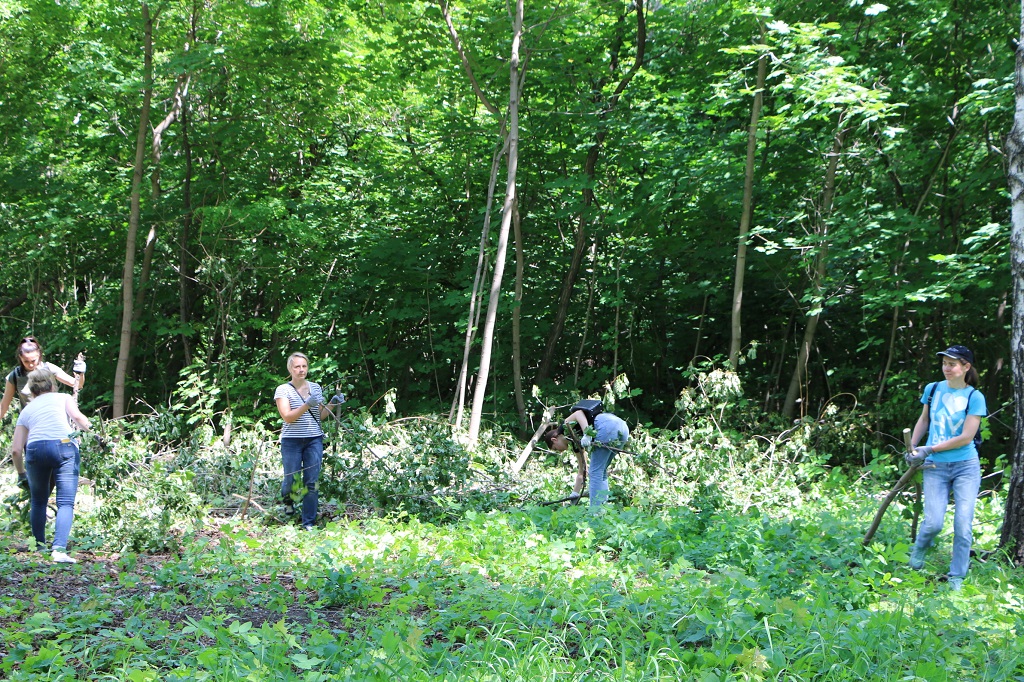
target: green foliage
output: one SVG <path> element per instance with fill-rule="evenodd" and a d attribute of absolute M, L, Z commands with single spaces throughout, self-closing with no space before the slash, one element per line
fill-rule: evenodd
<path fill-rule="evenodd" d="M 813 426 L 805 422 L 770 444 L 762 439 L 727 452 L 723 439 L 693 452 L 693 461 L 651 477 L 647 486 L 666 491 L 696 477 L 694 495 L 678 494 L 679 503 L 610 504 L 597 515 L 582 507 L 450 507 L 441 524 L 402 511 L 385 517 L 337 518 L 315 533 L 239 517 L 205 525 L 181 536 L 176 553 L 152 556 L 110 543 L 84 550 L 79 533 L 104 511 L 81 511 L 72 538 L 81 563 L 60 572 L 6 534 L 0 538 L 0 573 L 24 580 L 0 607 L 0 670 L 6 679 L 243 679 L 574 679 L 625 680 L 684 679 L 1009 679 L 1024 674 L 1024 650 L 1015 631 L 1021 627 L 1013 572 L 996 560 L 974 562 L 962 593 L 948 592 L 938 580 L 948 561 L 950 533 L 942 534 L 922 573 L 907 569 L 908 523 L 897 514 L 906 501 L 898 500 L 869 548 L 859 542 L 877 504 L 872 494 L 897 475 L 884 455 L 850 478 L 827 471 L 807 453 Z M 365 441 L 437 454 L 441 435 L 432 421 L 378 422 L 370 417 Z M 979 548 L 994 546 L 1001 517 L 1002 489 L 978 502 L 975 539 Z M 672 460 L 683 443 L 672 433 L 640 432 L 636 448 Z M 153 481 L 138 477 L 135 488 L 172 493 L 185 479 L 155 464 Z M 197 469 L 224 463 L 210 444 L 187 460 Z M 628 475 L 640 454 L 616 462 L 614 488 L 629 487 Z M 243 443 L 258 443 L 266 434 L 238 434 Z M 742 459 L 758 442 L 769 451 Z M 115 490 L 117 504 L 134 504 Z"/>
<path fill-rule="evenodd" d="M 473 506 L 476 498 L 486 498 L 491 488 L 482 486 L 499 472 L 492 448 L 468 449 L 459 442 L 448 423 L 437 417 L 431 416 L 389 422 L 364 409 L 347 413 L 333 425 L 332 437 L 325 449 L 321 496 L 340 504 L 379 510 L 400 508 L 412 514 L 429 516 L 449 509 L 455 498 L 460 499 L 456 506 Z"/>

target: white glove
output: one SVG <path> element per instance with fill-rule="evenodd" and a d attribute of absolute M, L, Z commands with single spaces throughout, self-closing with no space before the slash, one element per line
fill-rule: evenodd
<path fill-rule="evenodd" d="M 80 359 L 76 359 L 73 363 L 73 372 L 77 374 L 84 374 L 86 371 L 86 362 Z"/>
<path fill-rule="evenodd" d="M 585 449 L 590 448 L 593 441 L 592 437 L 588 435 L 584 435 L 580 442 L 581 446 Z"/>

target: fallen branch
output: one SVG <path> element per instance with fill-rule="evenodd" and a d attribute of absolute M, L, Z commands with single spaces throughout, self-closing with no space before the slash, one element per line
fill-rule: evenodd
<path fill-rule="evenodd" d="M 512 475 L 517 476 L 525 464 L 539 439 L 545 427 L 551 420 L 553 416 L 555 408 L 546 406 L 540 421 L 540 425 L 523 450 L 512 468 Z"/>
<path fill-rule="evenodd" d="M 540 506 L 551 506 L 571 501 L 575 504 L 578 504 L 580 500 L 590 497 L 588 492 L 583 492 L 578 495 L 571 495 L 560 499 L 541 503 Z"/>
<path fill-rule="evenodd" d="M 861 544 L 867 546 L 870 542 L 878 528 L 883 517 L 888 507 L 892 501 L 906 486 L 912 479 L 920 468 L 921 463 L 912 464 L 883 499 L 879 508 Z M 910 450 L 911 430 L 906 427 L 903 431 L 904 444 L 908 453 Z"/>

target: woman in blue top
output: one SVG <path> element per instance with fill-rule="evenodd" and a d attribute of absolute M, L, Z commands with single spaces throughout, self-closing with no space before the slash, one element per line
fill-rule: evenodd
<path fill-rule="evenodd" d="M 980 419 L 988 414 L 985 396 L 976 389 L 979 381 L 972 351 L 961 345 L 955 345 L 940 353 L 945 381 L 927 385 L 920 400 L 924 406 L 914 428 L 911 443 L 916 444 L 927 434 L 925 446 L 913 448 L 913 456 L 923 460 L 924 521 L 911 553 L 909 564 L 915 570 L 922 569 L 926 551 L 942 528 L 951 489 L 955 503 L 953 548 L 948 580 L 952 589 L 959 591 L 968 568 L 972 537 L 973 516 L 981 478 L 979 458 L 974 439 L 980 427 Z"/>

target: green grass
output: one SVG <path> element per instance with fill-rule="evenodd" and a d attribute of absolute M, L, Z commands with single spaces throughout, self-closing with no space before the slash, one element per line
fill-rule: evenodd
<path fill-rule="evenodd" d="M 10 680 L 239 680 L 243 679 L 346 680 L 1003 680 L 1024 679 L 1024 625 L 1019 594 L 1020 573 L 994 560 L 974 563 L 962 593 L 949 592 L 938 579 L 949 561 L 948 527 L 922 573 L 907 570 L 908 526 L 894 506 L 870 548 L 859 543 L 876 506 L 864 488 L 825 478 L 805 491 L 797 503 L 742 509 L 738 506 L 609 508 L 599 517 L 580 507 L 465 512 L 455 522 L 439 525 L 404 516 L 333 523 L 315 534 L 256 522 L 227 521 L 187 536 L 175 556 L 81 554 L 76 566 L 56 567 L 16 548 L 20 537 L 0 539 L 2 657 L 0 675 Z M 993 546 L 1003 502 L 991 496 L 978 504 L 976 546 Z"/>

